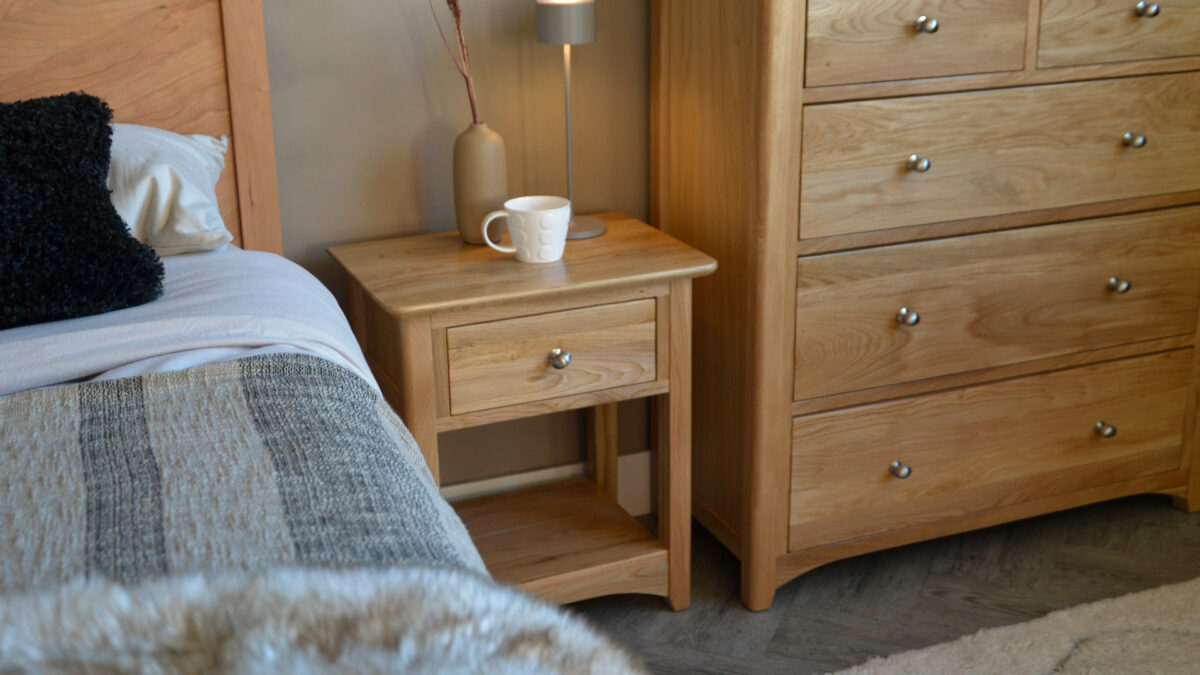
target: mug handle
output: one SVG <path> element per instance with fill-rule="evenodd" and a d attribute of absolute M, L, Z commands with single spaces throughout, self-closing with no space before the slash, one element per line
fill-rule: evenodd
<path fill-rule="evenodd" d="M 507 217 L 507 212 L 503 210 L 497 210 L 486 215 L 482 222 L 481 228 L 484 241 L 490 247 L 498 251 L 506 253 L 516 253 L 516 248 L 503 246 L 493 243 L 488 235 L 488 225 L 495 219 L 501 217 Z"/>

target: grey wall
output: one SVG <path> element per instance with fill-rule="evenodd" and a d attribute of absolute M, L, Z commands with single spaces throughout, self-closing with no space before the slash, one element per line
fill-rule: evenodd
<path fill-rule="evenodd" d="M 345 283 L 324 249 L 334 244 L 454 229 L 450 159 L 453 140 L 471 121 L 465 86 L 438 36 L 427 0 L 263 0 L 285 255 L 310 270 L 341 298 Z M 597 0 L 597 42 L 573 48 L 575 202 L 579 212 L 618 210 L 645 219 L 648 211 L 648 0 Z M 564 109 L 561 48 L 536 42 L 535 0 L 461 0 L 481 117 L 505 138 L 511 194 L 566 194 Z M 450 483 L 475 477 L 573 461 L 583 452 L 581 414 L 570 413 L 442 435 L 443 481 Z M 645 449 L 645 410 L 636 405 L 623 405 L 622 443 L 624 451 Z M 432 2 L 453 45 L 453 27 L 444 0 Z"/>

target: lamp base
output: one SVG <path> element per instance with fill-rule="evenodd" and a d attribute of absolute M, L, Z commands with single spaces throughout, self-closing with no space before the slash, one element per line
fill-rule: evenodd
<path fill-rule="evenodd" d="M 605 233 L 607 229 L 605 222 L 601 219 L 589 216 L 573 216 L 571 221 L 566 239 L 571 240 L 593 238 L 601 235 Z"/>

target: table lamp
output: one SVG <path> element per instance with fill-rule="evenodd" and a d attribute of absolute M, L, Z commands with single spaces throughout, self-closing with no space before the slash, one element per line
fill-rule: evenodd
<path fill-rule="evenodd" d="M 595 0 L 537 0 L 537 19 L 538 41 L 547 44 L 563 45 L 563 53 L 566 111 L 567 195 L 572 204 L 573 215 L 567 239 L 581 239 L 599 236 L 607 230 L 604 221 L 594 217 L 574 215 L 575 203 L 573 192 L 571 113 L 571 45 L 594 42 L 595 38 Z"/>

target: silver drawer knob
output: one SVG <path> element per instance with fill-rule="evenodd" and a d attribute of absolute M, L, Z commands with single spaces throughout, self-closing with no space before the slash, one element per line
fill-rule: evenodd
<path fill-rule="evenodd" d="M 570 352 L 565 352 L 559 348 L 555 348 L 550 351 L 548 358 L 551 365 L 556 369 L 565 369 L 571 362 L 572 357 Z"/>
<path fill-rule="evenodd" d="M 927 172 L 931 167 L 931 160 L 913 153 L 908 158 L 906 163 L 907 169 L 918 172 Z"/>
<path fill-rule="evenodd" d="M 917 312 L 905 307 L 901 307 L 898 312 L 896 318 L 897 322 L 903 325 L 912 326 L 918 324 L 920 320 L 920 316 Z"/>
<path fill-rule="evenodd" d="M 1123 133 L 1122 140 L 1123 144 L 1127 147 L 1139 148 L 1144 147 L 1147 143 L 1147 137 L 1143 135 L 1130 132 Z"/>
<path fill-rule="evenodd" d="M 935 18 L 922 15 L 917 18 L 913 25 L 914 29 L 919 33 L 927 33 L 931 34 L 937 32 L 940 26 L 939 21 Z M 1153 7 L 1157 8 L 1157 4 Z"/>
<path fill-rule="evenodd" d="M 1159 14 L 1160 8 L 1157 3 L 1148 3 L 1140 0 L 1135 6 L 1135 14 L 1140 17 L 1149 18 L 1155 17 Z"/>
<path fill-rule="evenodd" d="M 899 460 L 894 460 L 889 466 L 889 472 L 898 479 L 903 479 L 908 478 L 911 474 L 911 467 L 903 463 Z"/>
<path fill-rule="evenodd" d="M 1107 285 L 1108 289 L 1116 293 L 1121 294 L 1128 292 L 1131 288 L 1131 282 L 1127 280 L 1124 280 L 1114 276 L 1109 278 Z"/>
<path fill-rule="evenodd" d="M 1117 429 L 1113 426 L 1108 424 L 1103 421 L 1098 421 L 1094 427 L 1094 433 L 1104 438 L 1112 438 L 1117 433 Z"/>

